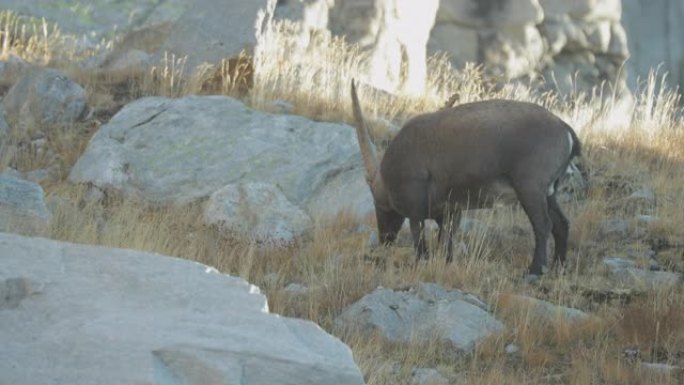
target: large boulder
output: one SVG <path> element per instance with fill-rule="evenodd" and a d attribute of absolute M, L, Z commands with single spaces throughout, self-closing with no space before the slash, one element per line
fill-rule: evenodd
<path fill-rule="evenodd" d="M 239 278 L 219 274 L 215 269 L 189 261 L 136 251 L 70 244 L 50 240 L 0 234 L 0 336 L 3 358 L 0 362 L 0 383 L 21 385 L 55 383 L 82 384 L 160 384 L 214 385 L 238 383 L 248 385 L 275 384 L 364 384 L 363 378 L 349 348 L 311 322 L 269 314 L 266 299 L 256 287 Z"/>
<path fill-rule="evenodd" d="M 76 183 L 90 183 L 102 189 L 115 191 L 161 204 L 191 202 L 208 196 L 228 184 L 242 182 L 266 182 L 278 186 L 288 200 L 301 208 L 308 209 L 313 202 L 318 203 L 316 213 L 310 209 L 310 215 L 334 214 L 338 208 L 349 207 L 367 210 L 372 208 L 372 198 L 367 187 L 351 196 L 344 185 L 336 182 L 337 178 L 348 178 L 349 174 L 362 176 L 362 168 L 355 131 L 352 127 L 341 124 L 316 122 L 295 115 L 278 115 L 254 111 L 235 99 L 222 96 L 191 97 L 180 99 L 144 98 L 127 105 L 94 135 L 86 150 L 70 172 L 69 181 Z M 334 205 L 319 204 L 324 197 L 338 198 Z M 331 185 L 338 193 L 330 190 Z"/>
<path fill-rule="evenodd" d="M 457 290 L 446 290 L 435 284 L 422 283 L 417 288 L 406 291 L 395 291 L 380 287 L 345 309 L 335 321 L 335 327 L 342 331 L 367 332 L 377 332 L 391 342 L 413 342 L 424 343 L 432 341 L 436 338 L 456 349 L 465 352 L 471 352 L 478 341 L 483 338 L 503 331 L 503 324 L 494 318 L 487 310 L 485 305 L 475 297 Z"/>
<path fill-rule="evenodd" d="M 213 193 L 210 198 L 205 208 L 204 215 L 205 220 L 208 224 L 217 226 L 231 235 L 241 237 L 260 244 L 290 244 L 312 227 L 312 222 L 309 216 L 299 208 L 291 203 L 276 186 L 259 182 L 230 184 Z"/>
<path fill-rule="evenodd" d="M 52 216 L 48 209 L 44 200 L 44 192 L 40 185 L 9 175 L 0 174 L 0 231 L 5 232 L 14 232 L 31 234 L 40 233 L 48 228 Z"/>
<path fill-rule="evenodd" d="M 9 122 L 21 129 L 41 129 L 49 126 L 60 125 L 66 125 L 76 122 L 84 113 L 86 106 L 86 92 L 80 85 L 71 80 L 64 73 L 53 69 L 31 71 L 19 80 L 8 92 L 2 101 L 2 105 L 6 111 Z"/>

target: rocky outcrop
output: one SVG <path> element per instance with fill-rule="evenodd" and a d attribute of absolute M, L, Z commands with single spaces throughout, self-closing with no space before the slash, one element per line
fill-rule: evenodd
<path fill-rule="evenodd" d="M 260 10 L 267 10 L 271 6 L 275 6 L 275 0 L 262 0 L 197 0 L 174 22 L 167 40 L 163 44 L 158 54 L 162 55 L 166 53 L 174 55 L 179 58 L 186 58 L 185 69 L 190 72 L 194 71 L 198 65 L 203 63 L 216 64 L 220 63 L 222 59 L 236 57 L 243 49 L 250 54 L 256 44 L 257 14 Z M 272 8 L 268 12 L 273 13 Z"/>
<path fill-rule="evenodd" d="M 492 72 L 514 78 L 528 74 L 536 69 L 543 55 L 543 42 L 536 25 L 543 20 L 543 12 L 537 0 L 478 1 L 474 0 L 442 0 L 429 43 L 430 51 L 446 51 L 455 65 L 460 68 L 467 62 L 484 62 Z"/>
<path fill-rule="evenodd" d="M 490 315 L 485 305 L 475 297 L 457 290 L 446 290 L 435 284 L 420 284 L 417 288 L 406 291 L 394 291 L 380 287 L 345 309 L 335 321 L 335 327 L 342 331 L 367 332 L 378 332 L 389 341 L 427 343 L 436 339 L 460 351 L 470 352 L 480 339 L 503 331 L 503 324 Z"/>
<path fill-rule="evenodd" d="M 28 234 L 36 234 L 46 230 L 49 225 L 52 216 L 48 209 L 44 200 L 44 192 L 40 185 L 9 175 L 0 174 L 0 231 L 5 232 L 12 232 Z"/>
<path fill-rule="evenodd" d="M 426 47 L 439 5 L 439 0 L 380 0 L 370 1 L 348 0 L 337 0 L 330 12 L 330 30 L 333 34 L 345 36 L 350 43 L 357 43 L 368 53 L 367 66 L 367 81 L 375 87 L 391 91 L 402 89 L 409 93 L 420 93 L 424 91 L 427 71 L 426 64 Z M 402 65 L 406 67 L 405 77 L 402 79 Z"/>
<path fill-rule="evenodd" d="M 587 91 L 604 81 L 618 86 L 619 91 L 624 85 L 624 79 L 619 70 L 628 56 L 627 37 L 620 22 L 621 12 L 621 0 L 575 1 L 545 0 L 442 0 L 429 43 L 430 51 L 446 51 L 456 66 L 462 66 L 467 62 L 483 63 L 488 72 L 508 79 L 533 78 L 538 74 L 543 74 L 549 88 L 553 88 L 567 95 L 575 90 Z"/>
<path fill-rule="evenodd" d="M 661 1 L 639 0 L 622 0 L 623 16 L 623 24 L 627 32 L 630 57 L 627 63 L 627 71 L 630 87 L 635 88 L 638 77 L 643 81 L 651 69 L 658 68 L 660 74 L 668 73 L 669 84 L 672 88 L 679 86 L 680 92 L 684 90 L 684 30 L 684 2 L 673 0 Z"/>
<path fill-rule="evenodd" d="M 346 186 L 336 180 L 348 181 L 351 174 L 363 184 L 363 171 L 354 129 L 348 125 L 316 122 L 295 115 L 277 115 L 255 111 L 233 98 L 219 96 L 193 97 L 178 99 L 144 98 L 127 105 L 94 135 L 86 150 L 70 172 L 69 181 L 76 183 L 90 183 L 99 188 L 160 204 L 192 202 L 207 197 L 228 184 L 246 182 L 265 182 L 277 186 L 291 203 L 315 216 L 329 214 L 334 215 L 340 207 L 352 208 L 362 214 L 372 210 L 372 199 L 366 185 L 354 195 L 347 193 Z"/>
<path fill-rule="evenodd" d="M 101 384 L 217 385 L 222 384 L 364 384 L 363 378 L 349 348 L 311 322 L 269 314 L 266 299 L 256 287 L 241 279 L 221 274 L 212 268 L 189 261 L 136 251 L 70 244 L 48 240 L 0 234 L 0 336 L 3 358 L 0 362 L 0 383 L 17 385 L 42 383 Z"/>

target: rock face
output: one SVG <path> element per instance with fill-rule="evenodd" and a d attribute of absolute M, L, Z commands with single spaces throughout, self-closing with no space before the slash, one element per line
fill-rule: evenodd
<path fill-rule="evenodd" d="M 48 240 L 0 234 L 0 255 L 4 256 L 0 269 L 0 337 L 3 342 L 3 358 L 0 362 L 0 382 L 10 384 L 62 383 L 77 384 L 233 384 L 363 384 L 363 377 L 354 362 L 349 348 L 311 322 L 269 315 L 266 299 L 257 288 L 240 279 L 220 274 L 212 268 L 188 261 L 135 251 L 69 244 Z"/>
<path fill-rule="evenodd" d="M 426 64 L 426 47 L 439 5 L 439 0 L 378 0 L 370 1 L 348 0 L 337 0 L 330 12 L 330 29 L 333 34 L 345 36 L 351 43 L 358 43 L 368 54 L 368 82 L 376 87 L 390 91 L 402 89 L 410 93 L 420 93 L 424 91 L 427 71 Z M 406 65 L 406 77 L 402 79 L 402 65 Z"/>
<path fill-rule="evenodd" d="M 198 0 L 193 2 L 193 6 L 188 8 L 179 19 L 174 22 L 169 37 L 162 47 L 161 53 L 168 52 L 179 57 L 187 57 L 186 70 L 193 71 L 197 65 L 206 62 L 213 64 L 219 63 L 224 58 L 236 57 L 244 49 L 250 53 L 256 44 L 257 14 L 260 9 L 267 9 L 270 3 L 273 8 L 276 1 L 262 0 Z"/>
<path fill-rule="evenodd" d="M 277 187 L 264 183 L 244 183 L 242 184 L 230 184 L 212 194 L 205 209 L 205 219 L 207 223 L 218 226 L 228 232 L 261 244 L 265 243 L 290 244 L 312 226 L 312 222 L 308 215 L 290 202 Z"/>
<path fill-rule="evenodd" d="M 0 175 L 0 231 L 5 232 L 14 232 L 32 234 L 38 233 L 46 229 L 49 224 L 51 219 L 51 215 L 46 206 L 44 199 L 44 193 L 40 185 L 8 175 Z"/>
<path fill-rule="evenodd" d="M 357 205 L 359 200 L 366 202 L 365 207 L 372 209 L 372 198 L 367 187 L 357 195 L 346 195 L 343 186 L 335 182 L 338 177 L 347 178 L 350 171 L 362 176 L 362 167 L 354 129 L 348 125 L 315 122 L 294 115 L 276 115 L 254 111 L 235 99 L 221 96 L 187 97 L 182 99 L 144 98 L 127 105 L 94 135 L 85 152 L 72 169 L 68 180 L 75 183 L 91 183 L 100 188 L 162 204 L 191 202 L 208 196 L 228 184 L 242 182 L 265 182 L 277 186 L 289 201 L 303 209 L 310 209 L 309 204 L 313 202 L 321 203 L 310 214 L 333 214 L 338 207 Z M 347 199 L 348 205 L 338 201 L 325 206 L 326 196 Z M 328 187 L 339 190 L 334 193 Z"/>
<path fill-rule="evenodd" d="M 57 70 L 48 69 L 46 70 L 37 70 L 29 73 L 19 80 L 9 91 L 3 100 L 2 105 L 6 111 L 8 120 L 22 128 L 41 128 L 46 126 L 67 125 L 76 121 L 83 115 L 86 105 L 86 92 L 81 86 L 67 78 L 64 74 Z"/>
<path fill-rule="evenodd" d="M 429 51 L 446 51 L 456 66 L 462 66 L 467 62 L 483 63 L 489 72 L 509 79 L 534 77 L 538 72 L 543 75 L 551 88 L 555 88 L 563 94 L 567 94 L 576 89 L 587 91 L 604 80 L 617 85 L 620 91 L 625 84 L 618 70 L 628 56 L 628 51 L 626 34 L 620 22 L 621 4 L 619 0 L 585 0 L 575 1 L 545 0 L 442 0 L 429 43 Z M 577 87 L 573 88 L 574 75 L 577 74 Z"/>
<path fill-rule="evenodd" d="M 2 9 L 11 10 L 19 14 L 35 17 L 40 19 L 44 18 L 49 22 L 59 25 L 60 30 L 67 34 L 74 34 L 87 44 L 96 44 L 104 37 L 118 31 L 176 19 L 188 5 L 185 0 L 139 0 L 133 1 L 107 0 L 62 0 L 56 2 L 41 0 L 2 0 Z"/>
<path fill-rule="evenodd" d="M 628 80 L 630 87 L 635 87 L 638 77 L 644 80 L 650 69 L 660 66 L 660 74 L 667 72 L 670 86 L 679 86 L 680 93 L 684 88 L 684 35 L 684 26 L 681 21 L 684 17 L 684 3 L 680 1 L 674 1 L 622 0 L 623 14 L 623 23 L 627 32 L 630 56 L 627 66 Z"/>
<path fill-rule="evenodd" d="M 470 352 L 481 338 L 503 331 L 503 325 L 488 313 L 486 306 L 475 297 L 456 290 L 447 291 L 435 284 L 420 284 L 417 289 L 408 291 L 395 291 L 379 287 L 373 292 L 347 308 L 335 321 L 335 327 L 341 330 L 347 330 L 373 332 L 377 331 L 390 341 L 397 342 L 428 342 L 435 338 L 450 345 L 459 351 Z"/>

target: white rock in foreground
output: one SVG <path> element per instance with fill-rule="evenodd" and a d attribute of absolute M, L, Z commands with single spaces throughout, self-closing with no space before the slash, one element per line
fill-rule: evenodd
<path fill-rule="evenodd" d="M 470 352 L 479 340 L 490 335 L 503 331 L 503 324 L 490 315 L 485 305 L 475 297 L 456 290 L 446 290 L 435 284 L 422 283 L 415 290 L 403 291 L 395 291 L 381 287 L 347 308 L 343 312 L 335 321 L 335 327 L 343 331 L 377 331 L 390 341 L 397 342 L 430 342 L 433 338 L 437 338 L 464 352 Z"/>
<path fill-rule="evenodd" d="M 266 299 L 257 288 L 240 279 L 220 274 L 212 268 L 185 260 L 136 251 L 79 245 L 0 233 L 0 336 L 2 356 L 0 360 L 0 384 L 116 384 L 195 385 L 242 384 L 246 385 L 285 384 L 363 384 L 363 379 L 349 348 L 311 322 L 268 314 Z"/>

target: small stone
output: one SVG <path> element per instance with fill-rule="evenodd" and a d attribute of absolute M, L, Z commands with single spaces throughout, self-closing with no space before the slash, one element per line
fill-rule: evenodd
<path fill-rule="evenodd" d="M 294 111 L 294 104 L 288 101 L 282 100 L 277 100 L 270 103 L 269 110 L 275 113 L 282 114 L 292 114 Z"/>
<path fill-rule="evenodd" d="M 448 379 L 441 374 L 437 369 L 431 368 L 414 368 L 411 373 L 411 385 L 448 385 L 449 383 Z"/>
<path fill-rule="evenodd" d="M 636 218 L 638 224 L 645 225 L 649 225 L 654 223 L 658 221 L 660 219 L 656 216 L 650 215 L 637 215 Z"/>
<path fill-rule="evenodd" d="M 512 343 L 505 346 L 504 351 L 508 354 L 514 354 L 520 351 L 520 347 L 517 345 Z"/>
<path fill-rule="evenodd" d="M 628 225 L 626 221 L 621 219 L 611 219 L 603 221 L 599 224 L 599 234 L 602 236 L 626 236 L 628 232 Z"/>
<path fill-rule="evenodd" d="M 300 296 L 308 294 L 309 290 L 309 288 L 305 285 L 298 283 L 291 283 L 286 286 L 284 290 L 289 294 L 295 296 Z"/>
<path fill-rule="evenodd" d="M 638 365 L 640 369 L 654 373 L 666 375 L 669 375 L 677 371 L 681 370 L 681 368 L 677 366 L 661 363 L 652 363 L 642 362 Z"/>

